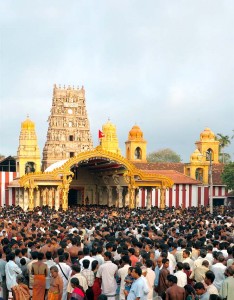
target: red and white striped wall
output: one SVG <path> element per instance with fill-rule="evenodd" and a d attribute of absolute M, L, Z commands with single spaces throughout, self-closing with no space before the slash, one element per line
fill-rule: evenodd
<path fill-rule="evenodd" d="M 16 178 L 17 174 L 16 172 L 6 172 L 2 171 L 4 172 L 0 172 L 0 206 L 6 205 L 10 205 L 15 204 L 15 189 L 9 188 L 8 187 L 9 183 L 15 178 Z"/>
<path fill-rule="evenodd" d="M 176 184 L 171 188 L 166 190 L 166 196 L 165 194 L 166 200 L 166 206 L 171 207 L 173 206 L 176 207 L 182 206 L 182 202 L 184 207 L 187 207 L 203 205 L 203 206 L 208 205 L 209 201 L 209 186 L 202 186 L 183 184 Z M 142 188 L 139 192 L 139 207 L 146 207 L 148 190 L 146 188 Z M 160 189 L 151 189 L 152 206 L 160 206 Z M 213 197 L 226 198 L 226 194 L 225 187 L 221 186 L 213 186 Z"/>

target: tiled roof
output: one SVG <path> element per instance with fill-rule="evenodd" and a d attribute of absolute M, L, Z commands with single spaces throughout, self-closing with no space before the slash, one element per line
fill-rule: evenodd
<path fill-rule="evenodd" d="M 148 173 L 152 172 L 155 173 L 162 174 L 169 177 L 176 183 L 198 184 L 201 183 L 198 181 L 193 179 L 188 176 L 184 175 L 184 163 L 172 163 L 166 162 L 160 163 L 162 162 L 154 163 L 135 163 L 134 161 L 134 164 L 137 168 L 148 172 Z M 225 165 L 221 164 L 222 163 L 216 164 L 214 163 L 212 166 L 213 168 L 212 172 L 213 178 L 213 185 L 224 185 L 221 180 L 221 174 Z M 172 171 L 176 171 L 173 174 Z M 161 172 L 166 171 L 163 173 Z M 167 173 L 168 175 L 165 174 Z"/>
<path fill-rule="evenodd" d="M 202 183 L 201 182 L 191 178 L 192 177 L 187 176 L 180 172 L 178 172 L 174 170 L 143 170 L 144 172 L 151 173 L 163 175 L 172 179 L 175 184 L 193 184 L 197 185 Z"/>
<path fill-rule="evenodd" d="M 178 172 L 183 173 L 184 171 L 184 163 L 177 163 L 163 162 L 147 163 L 143 163 L 133 162 L 135 166 L 139 169 L 146 170 L 174 170 Z"/>

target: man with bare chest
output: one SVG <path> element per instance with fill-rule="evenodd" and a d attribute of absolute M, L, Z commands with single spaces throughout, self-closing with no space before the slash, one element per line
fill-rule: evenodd
<path fill-rule="evenodd" d="M 167 278 L 168 283 L 170 287 L 166 290 L 166 300 L 185 300 L 186 295 L 185 293 L 185 289 L 177 285 L 177 277 L 173 275 L 168 275 Z"/>

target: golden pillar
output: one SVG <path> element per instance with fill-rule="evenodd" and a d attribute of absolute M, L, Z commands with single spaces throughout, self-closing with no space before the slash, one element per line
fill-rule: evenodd
<path fill-rule="evenodd" d="M 160 190 L 160 209 L 163 210 L 165 209 L 165 199 L 166 191 L 165 187 L 162 187 Z"/>
<path fill-rule="evenodd" d="M 33 210 L 34 206 L 34 188 L 29 188 L 29 207 L 28 205 L 29 209 L 29 210 Z"/>
<path fill-rule="evenodd" d="M 59 186 L 55 191 L 55 209 L 58 210 L 60 206 L 60 191 Z"/>
<path fill-rule="evenodd" d="M 68 195 L 70 182 L 72 181 L 72 176 L 64 176 L 63 178 L 63 182 L 61 186 L 62 190 L 62 209 L 66 211 L 68 208 Z"/>
<path fill-rule="evenodd" d="M 130 204 L 129 202 L 129 207 L 132 209 L 134 209 L 135 203 L 135 187 L 133 186 L 129 186 L 130 202 L 129 200 Z"/>

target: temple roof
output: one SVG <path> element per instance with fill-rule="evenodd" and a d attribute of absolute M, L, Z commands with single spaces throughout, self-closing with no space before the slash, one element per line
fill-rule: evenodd
<path fill-rule="evenodd" d="M 175 185 L 176 184 L 193 184 L 197 185 L 201 184 L 201 182 L 191 178 L 191 177 L 184 175 L 184 174 L 174 170 L 144 170 L 144 172 L 151 173 L 153 173 L 163 175 L 168 177 L 172 179 Z"/>
<path fill-rule="evenodd" d="M 184 163 L 177 163 L 165 162 L 161 162 L 147 163 L 133 162 L 135 166 L 139 169 L 144 170 L 174 170 L 179 172 L 182 173 L 184 172 Z"/>
<path fill-rule="evenodd" d="M 69 160 L 67 159 L 63 160 L 58 161 L 55 163 L 49 166 L 44 172 L 51 172 L 56 169 L 60 167 L 66 162 Z"/>

